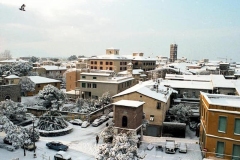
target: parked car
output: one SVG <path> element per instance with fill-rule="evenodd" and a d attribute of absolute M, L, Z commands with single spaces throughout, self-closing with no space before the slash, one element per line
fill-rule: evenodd
<path fill-rule="evenodd" d="M 50 149 L 56 150 L 59 151 L 66 151 L 68 148 L 68 146 L 63 144 L 60 142 L 53 141 L 51 142 L 46 143 L 46 146 Z"/>
<path fill-rule="evenodd" d="M 3 140 L 4 143 L 7 144 L 12 145 L 12 142 L 9 141 L 8 138 L 5 137 Z"/>
<path fill-rule="evenodd" d="M 66 152 L 62 151 L 58 151 L 54 156 L 54 160 L 72 160 L 70 154 L 69 156 Z"/>
<path fill-rule="evenodd" d="M 14 149 L 18 149 L 20 147 L 18 146 L 12 146 L 12 142 L 10 142 L 8 138 L 5 137 L 3 140 L 4 144 L 6 144 L 10 146 L 14 147 Z M 5 148 L 6 148 L 6 147 L 5 146 Z"/>
<path fill-rule="evenodd" d="M 180 143 L 179 146 L 179 152 L 182 153 L 187 153 L 187 147 L 186 143 Z"/>
<path fill-rule="evenodd" d="M 14 151 L 15 149 L 15 147 L 8 145 L 6 145 L 5 148 L 6 149 L 9 151 Z"/>
<path fill-rule="evenodd" d="M 72 124 L 76 125 L 80 125 L 81 126 L 83 121 L 80 119 L 76 119 L 68 121 Z"/>
<path fill-rule="evenodd" d="M 113 112 L 110 112 L 108 115 L 109 118 L 113 118 Z"/>
<path fill-rule="evenodd" d="M 173 140 L 166 140 L 165 149 L 165 153 L 176 153 L 175 147 L 176 145 L 175 146 L 175 141 Z"/>
<path fill-rule="evenodd" d="M 105 115 L 104 115 L 100 117 L 100 120 L 104 122 L 105 122 L 110 119 L 109 118 L 109 117 Z"/>
<path fill-rule="evenodd" d="M 102 121 L 100 119 L 96 119 L 92 122 L 92 126 L 95 127 L 96 127 L 102 124 Z"/>
<path fill-rule="evenodd" d="M 81 126 L 82 128 L 86 128 L 91 124 L 87 121 L 83 121 L 82 125 Z"/>
<path fill-rule="evenodd" d="M 31 144 L 21 146 L 21 148 L 25 149 L 24 148 L 27 150 L 32 151 L 37 148 L 35 144 L 35 148 L 33 143 L 29 143 Z"/>

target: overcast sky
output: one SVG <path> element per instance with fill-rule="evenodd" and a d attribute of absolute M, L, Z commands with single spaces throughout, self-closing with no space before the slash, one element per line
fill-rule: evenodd
<path fill-rule="evenodd" d="M 174 43 L 178 44 L 178 57 L 186 57 L 189 59 L 200 59 L 207 58 L 217 60 L 221 60 L 216 57 L 236 59 L 235 61 L 240 61 L 240 0 L 47 0 L 0 0 L 0 52 L 10 50 L 13 57 L 25 56 L 50 57 L 68 57 L 71 55 L 83 55 L 88 56 L 105 54 L 105 49 L 112 47 L 120 49 L 120 55 L 131 54 L 134 52 L 142 52 L 147 56 L 169 56 L 170 48 L 170 44 Z M 17 9 L 24 3 L 26 6 L 24 12 Z"/>

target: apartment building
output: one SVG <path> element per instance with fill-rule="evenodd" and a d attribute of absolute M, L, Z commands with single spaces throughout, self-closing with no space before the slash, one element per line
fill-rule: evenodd
<path fill-rule="evenodd" d="M 76 68 L 67 70 L 65 74 L 67 75 L 65 75 L 66 83 L 66 90 L 67 92 L 73 90 L 74 90 L 79 87 L 78 84 L 78 80 L 80 79 L 80 75 L 81 71 L 80 69 L 74 69 Z"/>
<path fill-rule="evenodd" d="M 221 159 L 225 159 L 240 160 L 240 97 L 238 96 L 227 95 L 217 94 L 212 94 L 201 92 L 200 99 L 201 108 L 201 112 L 200 121 L 201 119 L 200 128 L 200 146 L 203 151 L 203 156 L 207 158 L 216 157 Z"/>
<path fill-rule="evenodd" d="M 127 66 L 131 61 L 131 59 L 129 59 L 124 56 L 119 55 L 119 49 L 109 48 L 110 49 L 106 49 L 106 53 L 105 55 L 90 57 L 92 58 L 85 59 L 85 63 L 86 61 L 88 65 L 88 68 L 98 70 L 111 70 L 117 73 L 117 72 L 127 70 Z"/>
<path fill-rule="evenodd" d="M 131 73 L 132 71 L 132 75 L 134 78 L 134 85 L 140 82 L 141 81 L 146 81 L 147 80 L 147 76 L 142 69 L 132 69 Z M 125 76 L 126 76 L 130 73 L 129 72 L 128 70 L 120 72 L 119 71 L 118 75 Z"/>
<path fill-rule="evenodd" d="M 98 72 L 82 72 L 80 75 L 80 80 L 78 80 L 79 84 L 79 90 L 81 91 L 80 96 L 83 98 L 93 98 L 97 99 L 97 98 L 102 96 L 103 93 L 108 92 L 111 96 L 116 94 L 128 88 L 133 86 L 134 82 L 133 84 L 134 79 L 131 75 L 123 77 L 114 76 L 114 75 L 110 73 Z"/>
<path fill-rule="evenodd" d="M 155 69 L 156 65 L 156 59 L 148 57 L 144 57 L 144 53 L 137 53 L 139 52 L 134 53 L 131 55 L 119 55 L 120 51 L 119 49 L 109 48 L 110 49 L 106 49 L 106 54 L 104 55 L 98 56 L 94 56 L 88 59 L 84 58 L 84 60 L 87 64 L 89 69 L 104 70 L 112 70 L 117 73 L 118 72 L 124 71 L 127 70 L 127 65 L 131 62 L 133 65 L 133 69 L 142 69 L 143 71 L 147 71 Z M 82 59 L 78 60 L 81 61 L 81 60 Z"/>
<path fill-rule="evenodd" d="M 170 98 L 171 94 L 175 91 L 170 88 L 162 86 L 161 86 L 157 83 L 151 80 L 143 82 L 141 82 L 138 84 L 120 93 L 113 96 L 113 102 L 116 102 L 122 100 L 122 99 L 127 100 L 131 100 L 145 102 L 143 106 L 143 111 L 145 114 L 145 119 L 149 121 L 149 123 L 146 129 L 144 134 L 150 136 L 161 136 L 161 130 L 163 122 L 165 118 L 166 112 L 169 109 L 170 105 Z"/>
<path fill-rule="evenodd" d="M 35 67 L 34 66 L 33 71 L 38 73 L 39 76 L 41 76 L 45 77 L 59 79 L 57 78 L 62 78 L 64 73 L 67 69 L 66 67 L 63 67 L 51 65 L 49 66 L 50 65 L 45 65 L 40 67 Z"/>
<path fill-rule="evenodd" d="M 49 85 L 49 84 L 59 89 L 60 89 L 60 85 L 61 81 L 59 80 L 57 80 L 49 78 L 38 76 L 28 76 L 28 78 L 35 83 L 35 90 L 32 92 L 27 92 L 27 96 L 30 96 L 38 94 L 38 92 L 44 88 L 44 86 Z"/>

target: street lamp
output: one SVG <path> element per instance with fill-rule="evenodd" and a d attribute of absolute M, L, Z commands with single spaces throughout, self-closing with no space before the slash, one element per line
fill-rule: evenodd
<path fill-rule="evenodd" d="M 33 139 L 34 149 L 34 153 L 33 157 L 36 158 L 37 158 L 36 156 L 35 149 L 36 151 L 35 143 L 34 130 L 35 132 L 34 127 L 34 119 L 35 121 L 34 117 L 32 117 L 33 121 L 32 119 L 33 127 Z"/>

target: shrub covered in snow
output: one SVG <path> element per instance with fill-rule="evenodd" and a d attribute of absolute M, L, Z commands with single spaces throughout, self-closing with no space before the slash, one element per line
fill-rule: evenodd
<path fill-rule="evenodd" d="M 6 133 L 6 137 L 5 137 L 8 141 L 12 143 L 12 145 L 16 148 L 25 144 L 26 145 L 31 143 L 34 141 L 38 141 L 40 137 L 39 134 L 38 130 L 34 129 L 34 140 L 33 137 L 33 128 L 23 128 L 19 126 L 15 125 L 5 116 L 0 115 L 0 132 L 4 131 Z"/>
<path fill-rule="evenodd" d="M 48 85 L 44 86 L 43 90 L 40 90 L 38 94 L 38 97 L 43 100 L 43 106 L 47 108 L 48 109 L 53 108 L 57 108 L 59 111 L 59 109 L 64 103 L 66 99 L 66 96 L 64 92 L 55 87 L 51 85 Z"/>
<path fill-rule="evenodd" d="M 169 109 L 169 113 L 173 115 L 175 119 L 176 122 L 187 123 L 185 122 L 189 121 L 189 117 L 193 114 L 190 106 L 184 106 L 183 104 L 179 104 L 177 105 L 176 105 Z"/>
<path fill-rule="evenodd" d="M 100 160 L 110 160 L 108 159 L 115 160 L 135 160 L 144 158 L 140 156 L 137 151 L 137 144 L 139 140 L 137 135 L 135 133 L 131 132 L 126 132 L 128 133 L 121 133 L 115 136 L 114 136 L 112 144 L 108 143 L 101 145 L 99 147 L 97 159 Z"/>
<path fill-rule="evenodd" d="M 31 92 L 35 90 L 35 83 L 33 81 L 32 82 L 30 78 L 23 76 L 25 77 L 21 77 L 19 84 L 21 85 L 21 92 L 25 94 L 27 93 L 25 92 Z"/>
<path fill-rule="evenodd" d="M 26 112 L 27 112 L 26 106 L 25 108 L 21 103 L 15 102 L 11 100 L 7 100 L 5 101 L 1 101 L 0 104 L 0 112 L 8 118 L 8 119 L 13 120 L 23 120 Z"/>
<path fill-rule="evenodd" d="M 41 130 L 49 131 L 60 130 L 68 127 L 68 123 L 64 120 L 62 116 L 59 112 L 55 110 L 56 111 L 49 111 L 41 116 L 39 119 L 37 128 Z"/>

